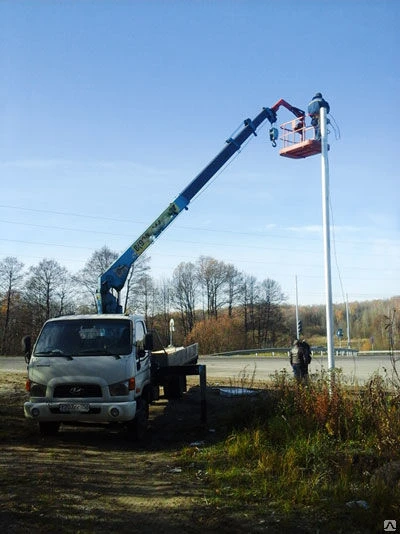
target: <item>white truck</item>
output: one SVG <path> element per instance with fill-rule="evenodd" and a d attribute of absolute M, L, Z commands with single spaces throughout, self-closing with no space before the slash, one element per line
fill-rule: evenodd
<path fill-rule="evenodd" d="M 201 374 L 203 366 L 197 366 L 198 350 L 197 344 L 171 352 L 152 353 L 153 342 L 152 334 L 147 332 L 144 318 L 139 315 L 104 314 L 67 316 L 51 319 L 45 323 L 32 350 L 29 338 L 25 340 L 26 350 L 29 355 L 27 388 L 31 399 L 24 404 L 25 417 L 38 422 L 41 433 L 47 435 L 57 433 L 61 423 L 92 423 L 96 424 L 113 423 L 123 423 L 132 437 L 141 439 L 147 427 L 150 403 L 159 398 L 160 385 L 164 388 L 165 398 L 179 398 L 186 388 L 186 374 Z"/>

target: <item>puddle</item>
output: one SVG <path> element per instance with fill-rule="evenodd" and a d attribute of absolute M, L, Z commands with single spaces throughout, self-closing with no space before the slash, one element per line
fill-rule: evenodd
<path fill-rule="evenodd" d="M 244 396 L 255 395 L 259 392 L 257 391 L 252 389 L 239 387 L 227 387 L 223 388 L 219 388 L 220 396 L 231 397 Z"/>

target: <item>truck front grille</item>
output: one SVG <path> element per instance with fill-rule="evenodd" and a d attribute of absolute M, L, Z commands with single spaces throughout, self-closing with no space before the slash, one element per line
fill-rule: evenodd
<path fill-rule="evenodd" d="M 100 385 L 95 384 L 87 384 L 77 383 L 75 384 L 71 383 L 69 384 L 62 384 L 55 387 L 53 398 L 79 398 L 98 397 L 102 397 L 102 393 Z"/>

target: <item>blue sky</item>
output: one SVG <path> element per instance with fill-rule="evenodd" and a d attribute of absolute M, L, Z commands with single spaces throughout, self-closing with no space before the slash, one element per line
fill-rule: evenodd
<path fill-rule="evenodd" d="M 143 0 L 30 1 L 0 0 L 0 169 L 1 173 L 0 226 L 0 259 L 14 255 L 28 267 L 46 258 L 54 259 L 74 273 L 82 268 L 93 252 L 105 245 L 122 253 L 223 147 L 225 142 L 247 117 L 252 118 L 281 98 L 304 110 L 316 91 L 322 92 L 340 129 L 340 140 L 330 128 L 330 176 L 332 289 L 334 302 L 387 298 L 400 294 L 400 198 L 398 181 L 400 67 L 399 62 L 400 3 L 395 0 L 276 1 L 236 0 L 167 1 Z M 282 158 L 269 142 L 267 125 L 148 250 L 154 279 L 168 278 L 180 262 L 196 261 L 201 255 L 211 256 L 261 280 L 269 277 L 277 281 L 293 304 L 297 277 L 299 304 L 325 303 L 322 220 L 321 163 L 319 155 L 299 161 Z M 286 110 L 279 111 L 278 124 L 293 118 Z"/>

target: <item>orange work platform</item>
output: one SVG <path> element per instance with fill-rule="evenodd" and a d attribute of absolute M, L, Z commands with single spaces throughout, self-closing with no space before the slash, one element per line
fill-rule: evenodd
<path fill-rule="evenodd" d="M 321 153 L 321 141 L 315 140 L 310 139 L 310 140 L 303 141 L 292 144 L 285 147 L 280 150 L 280 155 L 286 157 L 295 159 L 299 159 L 314 155 Z"/>
<path fill-rule="evenodd" d="M 280 150 L 280 156 L 296 159 L 301 159 L 321 153 L 321 141 L 315 139 L 315 130 L 312 126 L 306 127 L 303 119 L 296 119 L 283 124 L 280 126 L 281 132 L 280 140 L 282 141 L 282 147 Z"/>

